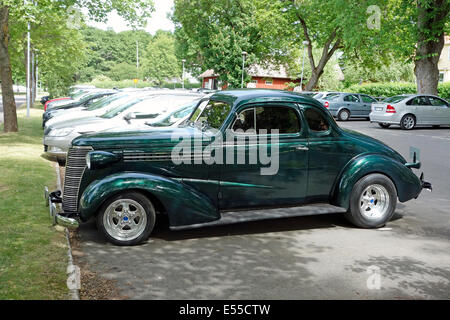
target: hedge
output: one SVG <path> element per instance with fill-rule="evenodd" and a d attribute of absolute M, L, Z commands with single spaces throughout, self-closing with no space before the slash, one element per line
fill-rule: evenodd
<path fill-rule="evenodd" d="M 105 77 L 105 78 L 94 79 L 90 84 L 98 88 L 118 88 L 118 89 L 135 87 L 133 80 L 114 81 Z M 136 84 L 136 88 L 158 87 L 152 82 L 145 82 L 141 80 Z M 195 84 L 193 83 L 188 83 L 186 80 L 185 87 L 187 89 L 198 88 L 202 87 L 200 83 Z M 175 88 L 173 83 L 164 83 L 159 87 L 164 88 Z M 182 83 L 176 83 L 175 86 L 177 88 L 182 88 Z"/>
<path fill-rule="evenodd" d="M 402 94 L 414 94 L 417 92 L 416 83 L 371 83 L 359 85 L 352 85 L 344 91 L 358 93 L 367 94 L 374 97 L 389 97 Z M 445 99 L 450 100 L 450 83 L 448 82 L 446 83 L 441 83 L 438 88 L 439 96 Z"/>

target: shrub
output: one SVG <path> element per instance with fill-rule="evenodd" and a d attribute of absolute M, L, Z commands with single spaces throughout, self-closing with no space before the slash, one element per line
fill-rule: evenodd
<path fill-rule="evenodd" d="M 414 94 L 418 91 L 415 83 L 390 82 L 388 83 L 370 83 L 359 85 L 352 85 L 344 91 L 349 92 L 353 92 L 358 93 L 367 94 L 374 97 L 389 97 L 397 95 L 406 94 Z M 445 99 L 450 99 L 450 83 L 441 83 L 438 88 L 439 96 Z"/>

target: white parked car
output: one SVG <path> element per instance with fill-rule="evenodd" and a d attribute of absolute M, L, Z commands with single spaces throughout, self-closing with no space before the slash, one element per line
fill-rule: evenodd
<path fill-rule="evenodd" d="M 436 96 L 419 94 L 413 95 L 401 95 L 392 97 L 378 103 L 373 103 L 369 121 L 377 123 L 383 128 L 387 128 L 393 125 L 398 125 L 405 130 L 411 130 L 417 126 L 428 125 L 434 126 L 445 125 L 450 125 L 450 103 Z"/>
<path fill-rule="evenodd" d="M 97 132 L 110 129 L 114 129 L 125 128 L 138 125 L 143 125 L 148 122 L 157 122 L 163 120 L 168 114 L 181 107 L 200 99 L 205 95 L 192 93 L 176 94 L 168 92 L 165 94 L 160 94 L 141 97 L 137 97 L 106 112 L 100 116 L 64 121 L 49 127 L 44 131 L 44 150 L 47 156 L 53 159 L 64 161 L 66 157 L 67 153 L 73 139 L 83 134 Z"/>

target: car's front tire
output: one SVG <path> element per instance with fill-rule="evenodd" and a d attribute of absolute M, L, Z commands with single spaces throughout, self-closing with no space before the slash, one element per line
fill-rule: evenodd
<path fill-rule="evenodd" d="M 393 216 L 396 208 L 397 200 L 397 192 L 394 184 L 387 176 L 380 174 L 371 174 L 361 178 L 354 186 L 350 198 L 350 205 L 345 217 L 352 223 L 361 228 L 376 228 L 383 227 Z"/>
<path fill-rule="evenodd" d="M 107 239 L 114 244 L 124 246 L 136 245 L 148 239 L 154 227 L 156 218 L 155 208 L 149 199 L 141 193 L 133 191 L 128 191 L 115 196 L 109 199 L 103 204 L 97 217 L 97 222 L 98 230 L 102 232 Z"/>

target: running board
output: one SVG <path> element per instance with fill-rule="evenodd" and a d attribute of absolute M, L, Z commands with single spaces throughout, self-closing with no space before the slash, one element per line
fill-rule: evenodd
<path fill-rule="evenodd" d="M 297 207 L 269 209 L 265 209 L 246 211 L 237 211 L 223 212 L 221 219 L 210 222 L 183 226 L 171 226 L 170 229 L 174 231 L 216 226 L 227 225 L 246 222 L 274 219 L 297 217 L 336 213 L 346 213 L 345 209 L 327 204 L 317 204 L 315 205 L 310 205 Z"/>

